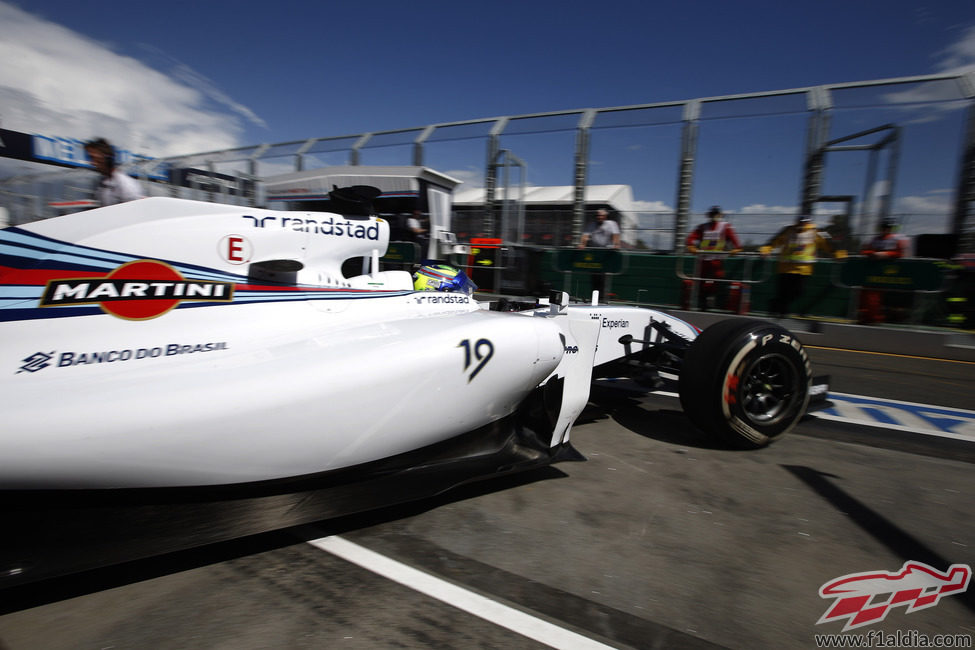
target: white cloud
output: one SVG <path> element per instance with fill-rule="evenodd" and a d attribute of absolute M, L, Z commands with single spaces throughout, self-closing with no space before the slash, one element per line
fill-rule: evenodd
<path fill-rule="evenodd" d="M 743 207 L 735 212 L 739 214 L 780 215 L 796 215 L 799 209 L 795 206 L 771 206 L 763 204 L 752 204 Z"/>
<path fill-rule="evenodd" d="M 960 39 L 952 43 L 938 54 L 942 57 L 936 66 L 940 71 L 949 72 L 970 72 L 975 71 L 975 24 L 966 29 Z"/>
<path fill-rule="evenodd" d="M 908 213 L 934 215 L 948 215 L 954 210 L 954 197 L 953 192 L 946 190 L 935 190 L 920 196 L 899 197 L 895 202 L 894 213 Z"/>
<path fill-rule="evenodd" d="M 100 43 L 0 0 L 0 87 L 0 126 L 12 130 L 79 139 L 102 136 L 123 148 L 155 157 L 237 147 L 245 119 L 261 125 L 259 118 L 218 91 L 213 84 L 191 71 L 182 70 L 179 78 L 162 73 L 131 57 L 121 55 Z M 228 107 L 231 114 L 215 105 Z"/>
<path fill-rule="evenodd" d="M 189 66 L 178 61 L 159 49 L 148 46 L 144 46 L 146 50 L 151 52 L 164 61 L 172 68 L 172 77 L 190 87 L 196 89 L 215 102 L 223 105 L 255 125 L 266 127 L 267 123 L 247 107 L 234 100 L 220 89 L 215 83 Z"/>
<path fill-rule="evenodd" d="M 911 120 L 904 120 L 905 124 L 921 124 L 942 119 L 947 113 L 965 109 L 969 103 L 960 93 L 958 84 L 942 81 L 917 84 L 910 84 L 904 89 L 885 94 L 884 98 L 892 104 L 902 104 L 902 110 L 912 115 Z M 935 70 L 940 73 L 955 74 L 975 73 L 975 25 L 967 28 L 958 39 L 936 54 Z"/>
<path fill-rule="evenodd" d="M 632 203 L 632 210 L 638 212 L 651 212 L 674 213 L 674 208 L 663 201 L 652 201 L 634 200 Z"/>
<path fill-rule="evenodd" d="M 457 188 L 466 190 L 484 188 L 484 175 L 483 171 L 472 168 L 465 169 L 455 169 L 444 172 L 446 175 L 461 181 L 461 185 Z"/>

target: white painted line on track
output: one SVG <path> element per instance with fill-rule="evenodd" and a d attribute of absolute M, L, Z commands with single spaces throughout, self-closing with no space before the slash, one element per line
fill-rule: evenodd
<path fill-rule="evenodd" d="M 870 397 L 830 391 L 828 397 L 834 404 L 829 409 L 810 412 L 809 416 L 824 420 L 885 429 L 971 442 L 975 442 L 975 411 L 874 397 Z M 653 390 L 652 395 L 679 398 L 679 393 Z"/>
<path fill-rule="evenodd" d="M 810 414 L 821 419 L 843 422 L 971 442 L 975 442 L 975 411 L 881 398 L 834 392 L 830 392 L 829 397 L 833 407 Z"/>
<path fill-rule="evenodd" d="M 887 423 L 868 420 L 860 418 L 853 418 L 831 415 L 829 413 L 817 412 L 808 414 L 812 417 L 824 420 L 851 424 L 906 432 L 958 440 L 963 440 L 975 442 L 975 438 L 971 437 L 928 429 L 921 429 L 908 426 Z"/>
<path fill-rule="evenodd" d="M 608 649 L 612 647 L 557 626 L 519 610 L 497 602 L 375 552 L 338 536 L 329 536 L 307 541 L 311 545 L 407 587 L 550 647 L 561 649 Z"/>
<path fill-rule="evenodd" d="M 975 418 L 975 410 L 970 410 L 951 407 L 944 407 L 912 402 L 903 401 L 877 397 L 872 397 L 832 391 L 828 393 L 832 397 L 837 397 L 875 402 L 882 402 L 891 404 L 929 409 L 939 409 L 960 414 L 964 414 L 969 416 Z"/>

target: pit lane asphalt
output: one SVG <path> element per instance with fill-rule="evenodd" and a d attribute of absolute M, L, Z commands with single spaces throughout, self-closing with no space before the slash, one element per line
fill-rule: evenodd
<path fill-rule="evenodd" d="M 810 419 L 766 450 L 743 452 L 717 448 L 690 426 L 676 399 L 658 396 L 636 398 L 600 390 L 572 433 L 574 444 L 589 460 L 457 489 L 437 499 L 298 528 L 289 528 L 0 590 L 0 648 L 155 647 L 159 648 L 266 647 L 541 647 L 538 643 L 364 570 L 304 542 L 309 538 L 336 535 L 614 647 L 814 647 L 813 634 L 840 632 L 839 623 L 815 624 L 832 603 L 818 596 L 819 586 L 841 575 L 877 570 L 896 571 L 909 559 L 943 570 L 953 563 L 975 564 L 975 530 L 970 507 L 973 480 L 971 444 Z M 282 499 L 238 504 L 220 511 L 149 507 L 122 523 L 103 510 L 63 511 L 56 521 L 32 521 L 47 528 L 32 545 L 2 559 L 30 570 L 105 562 L 202 543 L 215 531 L 274 529 L 302 510 L 303 502 Z M 816 348 L 809 349 L 816 373 L 831 373 L 833 390 L 971 409 L 975 377 L 972 364 Z M 975 589 L 913 614 L 895 607 L 884 622 L 861 630 L 916 630 L 923 634 L 975 634 Z M 32 512 L 4 526 L 31 525 Z"/>

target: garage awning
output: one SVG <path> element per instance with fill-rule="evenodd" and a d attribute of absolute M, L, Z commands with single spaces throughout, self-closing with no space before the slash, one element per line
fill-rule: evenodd
<path fill-rule="evenodd" d="M 264 179 L 267 201 L 319 201 L 328 199 L 328 192 L 335 187 L 347 187 L 355 185 L 367 185 L 376 187 L 382 191 L 381 198 L 417 197 L 421 190 L 421 181 L 451 192 L 461 181 L 423 166 L 334 166 L 273 176 Z"/>
<path fill-rule="evenodd" d="M 511 199 L 520 201 L 526 205 L 542 205 L 561 206 L 572 205 L 575 200 L 575 186 L 526 186 L 522 195 L 522 188 L 514 187 L 510 189 Z M 631 186 L 618 184 L 616 185 L 586 185 L 585 190 L 585 203 L 595 205 L 604 204 L 621 213 L 631 211 L 633 202 Z M 485 188 L 472 188 L 459 191 L 454 195 L 453 204 L 459 206 L 482 206 L 486 198 Z M 496 189 L 495 198 L 502 201 L 507 197 L 504 186 Z"/>

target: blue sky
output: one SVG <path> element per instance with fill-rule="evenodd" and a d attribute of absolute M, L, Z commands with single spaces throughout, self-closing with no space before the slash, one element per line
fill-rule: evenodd
<path fill-rule="evenodd" d="M 923 3 L 894 0 L 882 3 L 845 0 L 810 3 L 758 2 L 700 2 L 669 3 L 604 1 L 577 8 L 567 2 L 306 2 L 241 3 L 228 1 L 128 3 L 33 0 L 11 4 L 179 79 L 180 66 L 254 115 L 252 121 L 233 113 L 242 123 L 241 144 L 391 129 L 490 116 L 665 101 L 840 82 L 932 73 L 946 60 L 946 49 L 975 25 L 975 3 L 965 0 Z"/>
<path fill-rule="evenodd" d="M 0 0 L 0 127 L 82 139 L 102 134 L 137 152 L 155 156 L 204 151 L 236 146 L 395 129 L 503 115 L 658 102 L 842 82 L 926 74 L 975 65 L 975 1 L 961 0 L 932 2 L 829 0 L 815 3 L 687 1 L 679 4 L 612 0 L 578 6 L 564 2 L 462 2 L 424 1 L 239 3 L 220 0 L 141 3 Z M 674 203 L 669 180 L 659 189 L 637 189 L 638 200 Z M 783 198 L 742 197 L 738 206 L 796 201 L 791 187 Z M 703 149 L 701 166 L 722 166 L 723 158 Z M 593 177 L 600 179 L 600 146 L 594 148 Z M 532 183 L 554 184 L 541 168 Z M 695 202 L 718 202 L 721 197 L 700 195 Z"/>

